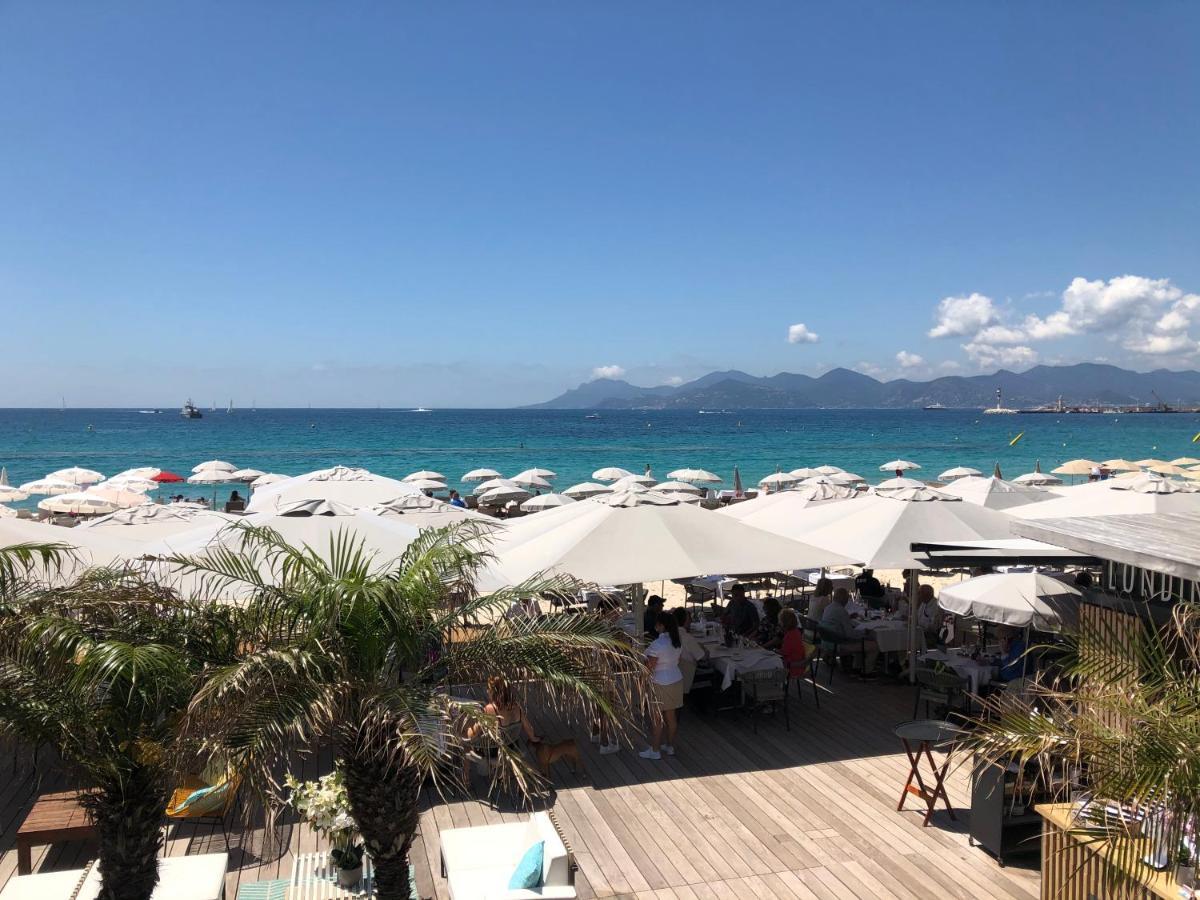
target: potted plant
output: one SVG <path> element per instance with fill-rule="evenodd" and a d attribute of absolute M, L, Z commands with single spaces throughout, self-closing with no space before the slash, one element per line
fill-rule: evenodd
<path fill-rule="evenodd" d="M 289 773 L 284 782 L 290 791 L 287 803 L 302 816 L 316 832 L 328 838 L 331 844 L 330 860 L 336 871 L 338 885 L 347 888 L 355 886 L 362 878 L 364 849 L 355 820 L 350 813 L 350 803 L 341 770 L 336 769 L 316 781 L 301 782 Z"/>

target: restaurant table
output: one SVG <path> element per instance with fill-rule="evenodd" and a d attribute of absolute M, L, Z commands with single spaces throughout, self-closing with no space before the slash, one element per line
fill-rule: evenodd
<path fill-rule="evenodd" d="M 872 619 L 858 622 L 859 626 L 869 631 L 879 647 L 880 652 L 908 652 L 908 623 L 898 619 Z M 917 629 L 915 637 L 917 650 L 924 650 L 926 645 L 925 635 L 921 629 Z"/>
<path fill-rule="evenodd" d="M 855 589 L 855 577 L 850 575 L 843 575 L 826 571 L 823 577 L 827 578 L 832 584 L 835 589 L 841 587 L 853 593 Z M 792 577 L 816 586 L 822 577 L 821 569 L 798 569 L 787 573 Z"/>
<path fill-rule="evenodd" d="M 962 734 L 962 730 L 945 720 L 912 720 L 897 726 L 893 731 L 901 741 L 910 764 L 910 770 L 896 811 L 902 811 L 909 793 L 924 799 L 927 807 L 922 826 L 928 826 L 939 798 L 943 801 L 951 819 L 957 820 L 945 790 L 944 782 L 950 762 L 949 750 L 954 741 Z M 922 758 L 927 760 L 933 780 L 932 789 L 928 787 L 920 771 Z M 932 754 L 934 748 L 947 754 L 942 766 L 938 765 Z"/>
<path fill-rule="evenodd" d="M 17 831 L 16 839 L 18 875 L 26 875 L 32 872 L 32 846 L 91 839 L 96 836 L 96 831 L 78 800 L 78 791 L 68 791 L 42 795 L 37 800 Z"/>
<path fill-rule="evenodd" d="M 984 685 L 995 679 L 998 673 L 998 666 L 979 662 L 968 657 L 951 652 L 936 650 L 930 650 L 923 654 L 922 659 L 926 661 L 934 661 L 942 663 L 950 668 L 967 682 L 971 693 L 978 695 Z"/>
<path fill-rule="evenodd" d="M 690 580 L 690 585 L 703 590 L 711 591 L 717 599 L 723 599 L 725 591 L 737 583 L 738 579 L 721 575 L 712 575 L 695 578 Z"/>
<path fill-rule="evenodd" d="M 722 676 L 721 690 L 729 689 L 740 673 L 748 671 L 762 671 L 774 669 L 783 670 L 783 659 L 775 652 L 756 647 L 726 648 L 718 638 L 698 638 L 698 642 L 707 651 L 709 661 Z"/>

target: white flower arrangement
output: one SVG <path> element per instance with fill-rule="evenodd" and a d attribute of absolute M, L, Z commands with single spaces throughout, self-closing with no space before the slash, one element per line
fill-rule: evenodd
<path fill-rule="evenodd" d="M 289 773 L 284 783 L 290 792 L 286 802 L 301 815 L 317 833 L 328 838 L 332 844 L 331 858 L 341 869 L 355 869 L 361 865 L 364 848 L 359 840 L 357 824 L 350 812 L 349 800 L 341 770 L 336 770 L 315 781 L 301 782 Z"/>

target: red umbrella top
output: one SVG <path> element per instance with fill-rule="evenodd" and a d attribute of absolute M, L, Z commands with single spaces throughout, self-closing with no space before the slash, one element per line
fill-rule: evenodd
<path fill-rule="evenodd" d="M 183 477 L 175 473 L 164 470 L 150 479 L 159 483 L 176 483 L 186 481 Z"/>

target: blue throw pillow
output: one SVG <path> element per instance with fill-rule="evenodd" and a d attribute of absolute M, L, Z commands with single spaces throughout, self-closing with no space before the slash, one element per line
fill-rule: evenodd
<path fill-rule="evenodd" d="M 544 853 L 544 841 L 539 841 L 530 847 L 524 854 L 519 864 L 508 883 L 508 889 L 534 889 L 542 886 L 542 877 Z"/>

